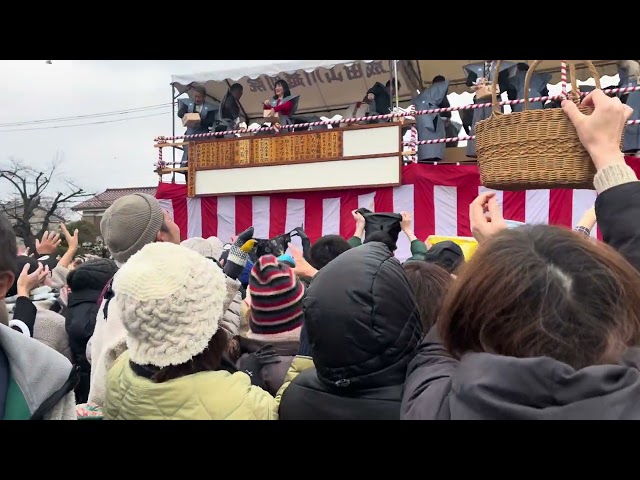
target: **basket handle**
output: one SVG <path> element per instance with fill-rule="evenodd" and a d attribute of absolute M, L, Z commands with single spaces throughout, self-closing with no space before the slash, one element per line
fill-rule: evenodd
<path fill-rule="evenodd" d="M 574 102 L 574 103 L 579 104 L 580 100 L 579 90 L 577 84 L 577 79 L 575 62 L 569 62 L 569 73 L 572 89 L 569 95 Z M 535 60 L 530 67 L 525 78 L 525 84 L 524 88 L 527 93 L 525 97 L 524 110 L 529 109 L 529 95 L 528 95 L 530 83 L 534 70 L 541 62 L 541 60 Z M 596 84 L 596 89 L 601 89 L 600 76 L 591 60 L 585 60 L 585 64 L 593 76 Z"/>
<path fill-rule="evenodd" d="M 498 86 L 498 80 L 500 69 L 503 60 L 498 60 L 496 64 L 495 71 L 496 72 L 492 81 L 492 86 L 491 90 L 492 94 L 492 107 L 493 113 L 498 115 L 502 114 L 499 107 L 498 102 L 497 90 Z"/>
<path fill-rule="evenodd" d="M 498 73 L 502 62 L 502 60 L 498 60 L 495 71 L 497 72 L 492 82 L 492 106 L 494 114 L 501 114 L 498 103 L 497 92 Z M 525 86 L 524 91 L 528 93 L 525 96 L 524 109 L 525 110 L 529 109 L 529 95 L 528 95 L 531 79 L 535 69 L 543 60 L 534 60 L 527 72 L 525 79 Z M 575 103 L 580 103 L 580 98 L 578 92 L 575 62 L 569 62 L 571 83 L 572 87 L 571 97 Z M 597 89 L 601 89 L 600 76 L 591 60 L 585 60 L 585 64 L 594 77 Z"/>

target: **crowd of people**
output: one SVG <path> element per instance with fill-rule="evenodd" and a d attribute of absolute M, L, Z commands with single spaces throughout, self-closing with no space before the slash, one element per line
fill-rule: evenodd
<path fill-rule="evenodd" d="M 290 243 L 288 253 L 256 254 L 259 241 L 250 227 L 226 243 L 214 237 L 181 240 L 179 228 L 154 197 L 138 193 L 118 199 L 104 214 L 101 231 L 113 259 L 89 259 L 76 266 L 77 233 L 61 229 L 70 249 L 58 260 L 51 261 L 60 235 L 44 235 L 34 256 L 18 255 L 15 236 L 6 217 L 0 217 L 0 295 L 5 302 L 0 323 L 0 419 L 262 419 L 266 420 L 445 419 L 640 419 L 640 372 L 640 183 L 620 151 L 620 138 L 632 109 L 596 90 L 584 102 L 595 110 L 586 116 L 569 100 L 562 105 L 598 170 L 593 182 L 599 196 L 576 231 L 545 225 L 507 227 L 494 192 L 483 193 L 469 206 L 472 232 L 480 246 L 469 260 L 453 241 L 427 245 L 413 234 L 410 215 L 403 211 L 398 221 L 372 224 L 358 211 L 353 212 L 356 229 L 354 237 L 325 236 L 301 249 Z M 394 256 L 398 235 L 407 235 L 413 256 L 402 265 Z M 587 235 L 596 220 L 603 237 L 602 243 Z"/>

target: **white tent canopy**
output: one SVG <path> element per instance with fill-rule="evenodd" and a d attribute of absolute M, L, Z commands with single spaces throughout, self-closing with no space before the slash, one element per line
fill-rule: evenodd
<path fill-rule="evenodd" d="M 279 78 L 286 80 L 293 94 L 300 96 L 297 114 L 314 114 L 331 116 L 329 112 L 336 112 L 362 100 L 368 89 L 378 82 L 385 84 L 393 75 L 393 60 L 285 60 L 267 65 L 263 64 L 231 69 L 172 76 L 172 84 L 178 94 L 186 93 L 192 95 L 191 85 L 202 85 L 213 100 L 220 101 L 233 83 L 240 83 L 244 89 L 240 104 L 251 121 L 262 117 L 262 106 L 265 100 L 273 96 L 274 81 Z M 399 60 L 397 64 L 398 78 L 401 84 L 399 95 L 403 105 L 421 89 L 430 84 L 435 75 L 444 75 L 450 82 L 450 93 L 462 93 L 469 90 L 465 84 L 464 65 L 483 60 Z M 560 61 L 546 60 L 538 67 L 538 71 L 545 71 L 554 73 L 552 84 L 559 81 Z M 593 60 L 601 75 L 616 75 L 615 61 Z M 578 61 L 578 78 L 584 81 L 592 75 L 583 66 L 582 61 Z M 513 60 L 517 62 L 532 62 L 525 60 Z"/>
<path fill-rule="evenodd" d="M 189 85 L 202 85 L 213 100 L 220 101 L 232 84 L 237 82 L 243 86 L 243 95 L 240 103 L 250 119 L 262 118 L 263 102 L 273 96 L 274 82 L 279 78 L 284 79 L 288 84 L 293 95 L 300 95 L 297 114 L 324 114 L 345 108 L 349 105 L 362 100 L 368 90 L 377 82 L 384 84 L 390 80 L 393 75 L 393 61 L 387 60 L 287 60 L 268 65 L 258 65 L 211 72 L 204 72 L 187 75 L 172 75 L 172 84 L 179 94 L 185 93 L 194 94 L 189 89 Z M 411 97 L 409 82 L 405 81 L 403 73 L 399 71 L 398 78 L 401 84 L 400 95 L 407 100 Z M 402 61 L 398 61 L 399 69 Z"/>
<path fill-rule="evenodd" d="M 268 76 L 275 77 L 283 73 L 293 73 L 298 71 L 302 71 L 310 73 L 321 67 L 330 69 L 338 65 L 343 65 L 350 66 L 356 62 L 362 62 L 369 63 L 373 60 L 284 60 L 269 64 L 262 64 L 225 69 L 221 69 L 213 72 L 203 72 L 186 75 L 176 75 L 172 76 L 172 83 L 177 83 L 187 85 L 192 82 L 203 84 L 209 81 L 218 82 L 223 82 L 226 80 L 237 81 L 245 77 L 255 79 L 261 76 Z"/>

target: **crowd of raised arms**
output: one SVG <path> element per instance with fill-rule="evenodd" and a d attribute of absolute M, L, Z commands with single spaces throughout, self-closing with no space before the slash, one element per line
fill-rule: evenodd
<path fill-rule="evenodd" d="M 53 256 L 61 235 L 48 233 L 37 243 L 37 255 L 18 250 L 8 218 L 0 217 L 0 293 L 5 302 L 0 329 L 0 419 L 259 419 L 263 420 L 318 419 L 640 419 L 640 183 L 619 149 L 621 136 L 632 109 L 597 89 L 583 101 L 595 110 L 587 117 L 569 100 L 562 105 L 595 164 L 597 200 L 578 231 L 543 225 L 508 228 L 494 193 L 483 193 L 469 205 L 471 229 L 480 246 L 468 261 L 454 242 L 427 245 L 413 235 L 411 217 L 403 211 L 401 222 L 371 232 L 364 217 L 354 210 L 355 237 L 324 236 L 311 245 L 301 229 L 302 249 L 290 244 L 286 255 L 277 241 L 263 245 L 250 228 L 231 239 L 193 238 L 180 242 L 180 229 L 155 198 L 140 193 L 120 198 L 105 212 L 100 228 L 112 258 L 91 258 L 76 263 L 77 233 L 61 229 L 70 249 L 59 260 Z M 394 256 L 398 235 L 408 236 L 413 256 L 402 265 Z M 603 242 L 587 235 L 597 219 Z"/>

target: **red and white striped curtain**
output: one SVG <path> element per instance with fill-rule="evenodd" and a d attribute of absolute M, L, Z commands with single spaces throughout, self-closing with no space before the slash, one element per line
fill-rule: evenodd
<path fill-rule="evenodd" d="M 256 238 L 271 238 L 301 226 L 313 242 L 323 235 L 338 234 L 347 239 L 353 234 L 355 227 L 351 214 L 352 210 L 362 207 L 381 212 L 397 212 L 406 211 L 412 213 L 415 235 L 423 240 L 432 234 L 452 236 L 470 236 L 468 210 L 469 205 L 484 188 L 480 184 L 479 172 L 476 166 L 410 164 L 403 168 L 402 185 L 394 188 L 337 190 L 331 191 L 290 193 L 253 196 L 236 196 L 187 198 L 186 184 L 160 183 L 156 195 L 165 209 L 170 212 L 181 230 L 183 238 L 216 236 L 227 243 L 231 236 L 253 225 Z M 498 196 L 506 219 L 535 224 L 551 224 L 573 228 L 582 215 L 596 200 L 595 190 L 553 190 L 499 192 Z M 396 256 L 402 261 L 410 256 L 409 243 L 402 233 L 399 238 Z M 640 175 L 640 159 L 628 156 L 627 163 Z"/>

